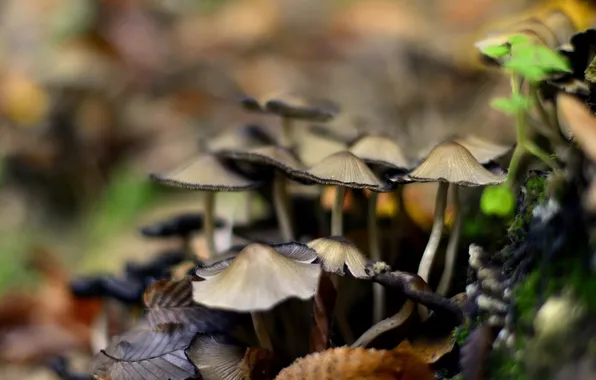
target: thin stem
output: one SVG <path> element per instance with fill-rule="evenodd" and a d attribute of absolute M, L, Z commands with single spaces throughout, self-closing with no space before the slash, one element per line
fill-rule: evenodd
<path fill-rule="evenodd" d="M 398 185 L 398 186 L 395 192 L 397 205 L 397 211 L 392 219 L 392 223 L 390 241 L 389 253 L 390 255 L 389 262 L 394 263 L 397 257 L 399 257 L 399 243 L 403 236 L 403 228 L 402 228 L 405 224 L 407 216 L 406 216 L 404 200 L 403 199 L 403 185 Z"/>
<path fill-rule="evenodd" d="M 512 189 L 517 178 L 517 174 L 518 170 L 521 160 L 525 153 L 525 149 L 522 145 L 518 143 L 515 148 L 510 162 L 506 179 L 505 184 L 508 188 Z"/>
<path fill-rule="evenodd" d="M 346 188 L 341 186 L 336 186 L 334 202 L 332 207 L 331 222 L 331 236 L 343 236 L 343 210 Z"/>
<path fill-rule="evenodd" d="M 374 339 L 386 332 L 396 328 L 402 325 L 406 322 L 413 312 L 415 307 L 415 303 L 412 300 L 408 299 L 397 313 L 390 317 L 380 321 L 373 325 L 358 338 L 351 346 L 354 347 L 364 347 L 371 343 Z"/>
<path fill-rule="evenodd" d="M 333 312 L 337 321 L 340 332 L 346 344 L 350 344 L 354 341 L 354 337 L 349 324 L 345 311 L 341 308 L 339 303 L 336 302 Z M 334 273 L 330 273 L 329 277 L 330 277 L 332 283 L 335 288 L 338 301 L 339 299 L 341 283 L 341 277 Z"/>
<path fill-rule="evenodd" d="M 538 87 L 534 84 L 530 84 L 529 89 L 530 96 L 534 102 L 539 116 L 543 123 L 546 128 L 542 128 L 542 125 L 538 124 L 534 126 L 537 131 L 542 134 L 554 143 L 561 143 L 562 139 L 558 131 L 558 126 L 552 122 L 552 120 L 546 111 L 543 105 L 538 92 Z"/>
<path fill-rule="evenodd" d="M 251 316 L 254 329 L 256 335 L 259 341 L 260 347 L 267 349 L 273 352 L 273 346 L 269 335 L 266 328 L 265 323 L 262 312 L 251 312 Z"/>
<path fill-rule="evenodd" d="M 376 212 L 378 201 L 378 192 L 371 192 L 368 201 L 368 218 L 369 240 L 369 247 L 370 257 L 374 260 L 381 260 L 380 242 L 377 221 Z M 384 310 L 384 287 L 379 284 L 373 283 L 373 323 L 379 322 L 383 318 Z"/>
<path fill-rule="evenodd" d="M 217 254 L 217 249 L 215 243 L 215 196 L 216 196 L 215 192 L 210 191 L 205 193 L 204 206 L 204 230 L 206 242 L 207 243 L 208 259 L 214 258 Z"/>
<path fill-rule="evenodd" d="M 527 151 L 537 157 L 549 166 L 552 170 L 559 170 L 559 166 L 555 160 L 551 156 L 532 141 L 528 140 L 524 142 L 524 146 Z"/>
<path fill-rule="evenodd" d="M 456 260 L 461 232 L 462 217 L 461 208 L 461 203 L 459 195 L 459 186 L 455 184 L 452 190 L 453 202 L 452 214 L 454 219 L 451 231 L 446 250 L 445 267 L 441 279 L 437 288 L 437 294 L 445 296 L 448 293 L 453 275 L 454 265 Z"/>
<path fill-rule="evenodd" d="M 292 131 L 293 121 L 291 118 L 287 117 L 282 117 L 282 138 L 281 142 L 283 146 L 290 149 L 293 143 L 293 136 Z"/>
<path fill-rule="evenodd" d="M 287 206 L 287 192 L 285 191 L 286 183 L 286 179 L 280 171 L 276 171 L 273 183 L 273 201 L 278 222 L 284 241 L 292 241 L 293 239 L 292 225 Z"/>
<path fill-rule="evenodd" d="M 434 221 L 427 245 L 422 256 L 418 271 L 418 275 L 427 283 L 435 256 L 440 242 L 445 220 L 445 214 L 447 203 L 447 197 L 449 186 L 449 182 L 439 182 L 439 186 L 437 190 L 435 205 Z"/>

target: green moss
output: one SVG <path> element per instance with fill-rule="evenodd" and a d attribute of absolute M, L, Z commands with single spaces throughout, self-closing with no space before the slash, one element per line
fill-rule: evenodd
<path fill-rule="evenodd" d="M 494 349 L 491 353 L 488 363 L 488 374 L 487 378 L 491 380 L 526 380 L 527 378 L 523 361 L 521 360 L 521 356 L 504 349 Z"/>
<path fill-rule="evenodd" d="M 470 331 L 470 323 L 468 319 L 463 325 L 455 328 L 453 333 L 456 343 L 460 346 L 462 346 L 465 342 L 469 335 Z"/>
<path fill-rule="evenodd" d="M 515 216 L 508 230 L 508 236 L 511 242 L 516 242 L 525 238 L 527 228 L 532 218 L 532 213 L 535 207 L 546 202 L 546 196 L 545 192 L 546 188 L 546 178 L 535 174 L 528 177 L 524 185 L 525 195 L 521 209 L 520 207 L 520 212 Z"/>

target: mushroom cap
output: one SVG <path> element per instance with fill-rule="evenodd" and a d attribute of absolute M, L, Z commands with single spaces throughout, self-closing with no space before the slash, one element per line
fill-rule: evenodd
<path fill-rule="evenodd" d="M 582 150 L 591 160 L 596 162 L 596 117 L 582 101 L 572 95 L 561 93 L 556 97 L 557 107 L 557 112 L 559 123 L 561 127 L 569 130 Z"/>
<path fill-rule="evenodd" d="M 505 181 L 505 175 L 501 175 L 493 174 L 482 166 L 466 148 L 455 142 L 444 142 L 434 147 L 424 161 L 403 179 L 417 181 L 444 181 L 466 186 L 477 186 L 497 184 L 501 183 Z"/>
<path fill-rule="evenodd" d="M 225 150 L 217 153 L 218 156 L 222 157 L 246 162 L 274 167 L 287 173 L 290 173 L 297 170 L 303 170 L 305 167 L 295 155 L 289 150 L 283 147 L 272 145 L 240 151 Z"/>
<path fill-rule="evenodd" d="M 204 221 L 203 214 L 199 213 L 186 213 L 141 228 L 141 234 L 146 237 L 155 238 L 164 238 L 176 236 L 186 236 L 195 231 L 201 230 L 204 225 Z M 215 220 L 216 228 L 220 228 L 224 226 L 223 221 L 219 219 Z"/>
<path fill-rule="evenodd" d="M 257 112 L 270 113 L 289 118 L 313 121 L 324 122 L 331 120 L 338 112 L 337 107 L 329 105 L 323 106 L 318 106 L 314 104 L 310 104 L 302 97 L 286 93 L 279 93 L 265 96 L 258 99 L 253 97 L 247 96 L 241 98 L 240 102 L 246 110 Z"/>
<path fill-rule="evenodd" d="M 344 266 L 347 266 L 351 274 L 357 278 L 368 278 L 365 269 L 367 262 L 366 258 L 352 242 L 341 236 L 331 236 L 313 240 L 306 245 L 314 250 L 321 261 L 324 270 L 328 272 L 344 275 Z"/>
<path fill-rule="evenodd" d="M 254 243 L 245 247 L 229 264 L 226 268 L 204 281 L 193 282 L 193 298 L 195 302 L 203 304 L 209 307 L 247 312 L 269 310 L 277 304 L 289 298 L 297 298 L 305 300 L 312 297 L 315 293 L 317 288 L 321 269 L 319 265 L 296 261 L 283 255 L 271 246 Z M 314 252 L 306 254 L 310 249 L 303 245 L 299 248 L 295 247 L 289 250 L 300 257 L 316 255 Z"/>
<path fill-rule="evenodd" d="M 357 157 L 353 153 L 346 151 L 341 151 L 328 156 L 316 165 L 305 171 L 292 173 L 296 176 L 304 178 L 321 184 L 342 186 L 352 188 L 366 188 L 374 190 L 380 190 L 385 186 L 366 164 L 365 162 Z"/>
<path fill-rule="evenodd" d="M 296 148 L 297 153 L 301 161 L 307 166 L 315 165 L 326 157 L 337 152 L 346 150 L 347 146 L 345 143 L 311 132 L 305 132 L 297 135 L 298 142 Z"/>
<path fill-rule="evenodd" d="M 194 190 L 211 191 L 239 191 L 252 189 L 258 186 L 260 182 L 250 180 L 228 169 L 215 157 L 211 155 L 203 155 L 198 158 L 185 165 L 166 174 L 151 174 L 150 177 L 154 180 L 166 185 Z"/>
<path fill-rule="evenodd" d="M 225 132 L 209 139 L 206 144 L 208 150 L 214 152 L 222 150 L 245 149 L 248 147 L 253 147 L 266 145 L 275 143 L 275 139 L 271 136 L 263 129 L 257 125 L 248 124 Z"/>
<path fill-rule="evenodd" d="M 502 156 L 512 149 L 513 145 L 503 145 L 491 142 L 475 136 L 467 136 L 462 138 L 458 138 L 453 141 L 461 145 L 468 150 L 477 161 L 481 164 L 485 164 Z"/>
<path fill-rule="evenodd" d="M 349 148 L 349 151 L 361 159 L 368 163 L 394 168 L 405 169 L 410 167 L 410 164 L 404 155 L 398 144 L 388 137 L 369 135 L 361 138 Z"/>

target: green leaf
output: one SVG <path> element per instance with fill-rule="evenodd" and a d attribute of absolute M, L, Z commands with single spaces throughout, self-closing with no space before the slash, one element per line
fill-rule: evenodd
<path fill-rule="evenodd" d="M 496 98 L 492 100 L 491 105 L 494 108 L 502 111 L 508 114 L 513 114 L 519 111 L 524 111 L 530 108 L 530 99 L 522 95 L 517 94 L 513 94 L 511 98 Z"/>
<path fill-rule="evenodd" d="M 509 60 L 504 63 L 503 67 L 508 69 L 522 76 L 528 80 L 536 82 L 542 80 L 547 76 L 548 72 L 538 65 L 537 65 L 525 56 L 523 57 L 513 57 Z"/>
<path fill-rule="evenodd" d="M 493 186 L 485 188 L 481 197 L 480 204 L 482 212 L 487 215 L 495 215 L 501 217 L 507 217 L 513 214 L 516 201 L 515 196 L 511 190 L 506 185 L 500 185 L 498 186 Z"/>
<path fill-rule="evenodd" d="M 571 72 L 570 65 L 567 59 L 563 56 L 557 52 L 545 46 L 535 46 L 535 51 L 537 62 L 542 68 L 552 71 L 567 72 Z"/>
<path fill-rule="evenodd" d="M 526 35 L 522 34 L 518 34 L 509 38 L 508 41 L 511 45 L 530 44 L 530 40 L 529 39 Z"/>
<path fill-rule="evenodd" d="M 504 45 L 490 45 L 492 46 L 488 46 L 481 48 L 481 52 L 485 55 L 494 59 L 498 59 L 503 57 L 510 53 L 510 49 L 508 46 Z"/>

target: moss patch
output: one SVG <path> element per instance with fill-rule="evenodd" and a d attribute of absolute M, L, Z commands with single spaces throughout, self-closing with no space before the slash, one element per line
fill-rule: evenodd
<path fill-rule="evenodd" d="M 517 213 L 508 229 L 507 234 L 511 242 L 514 243 L 521 241 L 525 238 L 528 225 L 532 219 L 532 213 L 535 207 L 546 202 L 546 196 L 545 192 L 546 186 L 546 178 L 536 174 L 532 174 L 526 181 L 524 185 L 524 195 L 522 203 L 519 208 L 519 212 Z"/>

